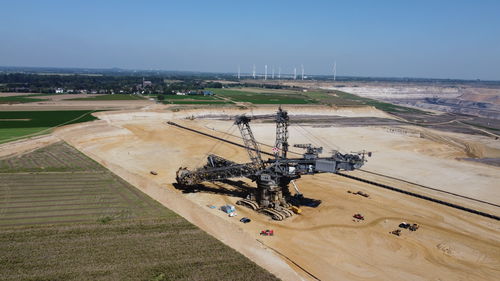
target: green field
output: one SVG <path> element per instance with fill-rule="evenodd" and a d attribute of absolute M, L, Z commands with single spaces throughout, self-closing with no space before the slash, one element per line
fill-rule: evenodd
<path fill-rule="evenodd" d="M 165 95 L 165 100 L 161 101 L 162 103 L 167 104 L 186 104 L 209 105 L 215 105 L 232 104 L 232 102 L 228 101 L 225 100 L 215 96 L 192 95 Z"/>
<path fill-rule="evenodd" d="M 24 137 L 31 136 L 35 136 L 45 134 L 50 132 L 50 128 L 48 127 L 30 127 L 32 128 L 0 128 L 0 140 L 0 144 L 6 142 L 16 140 Z M 1 127 L 1 120 L 0 122 L 0 127 Z"/>
<path fill-rule="evenodd" d="M 341 107 L 342 106 L 359 106 L 363 105 L 363 104 L 356 100 L 349 98 L 346 96 L 336 91 L 307 91 L 309 92 L 304 92 L 303 94 L 309 97 L 318 101 L 319 103 L 327 105 L 332 105 Z"/>
<path fill-rule="evenodd" d="M 244 91 L 244 89 L 207 89 L 214 92 L 218 96 L 224 97 L 229 99 L 235 102 L 246 102 L 254 104 L 313 104 L 318 102 L 306 95 L 304 95 L 300 92 L 294 92 L 290 91 L 286 92 L 265 92 L 265 89 L 262 89 L 262 92 L 258 92 Z"/>
<path fill-rule="evenodd" d="M 81 98 L 77 98 L 65 99 L 68 100 L 80 100 L 89 101 L 98 100 L 96 101 L 103 100 L 144 100 L 144 98 L 140 96 L 135 95 L 123 94 L 101 94 L 101 95 L 89 97 Z"/>
<path fill-rule="evenodd" d="M 65 143 L 61 142 L 24 155 L 0 160 L 0 280 L 221 280 L 276 280 L 276 278 L 243 256 L 164 207 L 95 162 Z"/>
<path fill-rule="evenodd" d="M 291 89 L 283 89 L 275 90 L 259 88 L 227 88 L 223 89 L 217 88 L 206 89 L 214 92 L 215 96 L 207 96 L 187 95 L 183 96 L 171 95 L 165 95 L 165 100 L 161 103 L 168 104 L 195 104 L 200 105 L 225 104 L 229 104 L 241 102 L 256 104 L 320 104 L 339 107 L 348 106 L 372 106 L 378 109 L 388 112 L 419 113 L 426 113 L 420 110 L 392 104 L 358 96 L 340 91 L 326 91 L 318 90 L 305 92 L 301 90 Z"/>
<path fill-rule="evenodd" d="M 195 101 L 181 100 L 178 100 L 174 101 L 166 101 L 163 103 L 170 104 L 199 104 L 197 105 L 204 104 L 216 105 L 229 104 L 233 104 L 232 102 L 224 101 L 223 100 L 219 101 L 200 101 L 202 100 Z"/>
<path fill-rule="evenodd" d="M 257 88 L 235 88 L 233 89 L 207 89 L 212 91 L 219 97 L 223 97 L 231 100 L 235 102 L 247 102 L 255 104 L 321 104 L 333 106 L 372 106 L 384 111 L 391 112 L 426 113 L 420 110 L 392 104 L 358 96 L 340 91 L 309 91 L 305 92 L 291 89 L 275 90 L 269 90 Z"/>
<path fill-rule="evenodd" d="M 32 96 L 40 96 L 38 95 L 23 95 L 21 96 L 0 96 L 0 104 L 7 104 L 24 103 L 37 102 L 41 101 L 45 101 L 48 99 L 32 98 Z"/>
<path fill-rule="evenodd" d="M 51 128 L 62 125 L 91 121 L 97 119 L 90 114 L 95 111 L 81 110 L 75 111 L 0 111 L 0 143 L 10 141 L 27 136 L 43 133 L 48 133 Z"/>
<path fill-rule="evenodd" d="M 164 95 L 166 101 L 167 100 L 220 100 L 214 96 L 193 95 L 192 95 Z"/>

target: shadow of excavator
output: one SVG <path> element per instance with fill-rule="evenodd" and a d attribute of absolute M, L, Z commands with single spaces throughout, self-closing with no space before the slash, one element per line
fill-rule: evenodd
<path fill-rule="evenodd" d="M 246 198 L 248 194 L 256 191 L 256 188 L 249 185 L 245 182 L 240 180 L 234 180 L 227 179 L 219 181 L 221 183 L 216 182 L 212 183 L 216 186 L 210 186 L 203 184 L 199 184 L 190 186 L 182 185 L 177 183 L 173 183 L 174 188 L 181 191 L 186 194 L 191 193 L 204 193 L 224 195 L 232 197 L 242 198 Z M 316 208 L 323 202 L 318 199 L 309 198 L 305 197 L 301 194 L 296 194 L 290 197 L 290 202 L 291 204 L 298 207 L 307 207 Z M 233 188 L 228 188 L 227 186 L 235 187 Z"/>

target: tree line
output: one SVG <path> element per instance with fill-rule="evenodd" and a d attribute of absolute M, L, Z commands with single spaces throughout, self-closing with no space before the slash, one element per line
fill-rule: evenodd
<path fill-rule="evenodd" d="M 195 78 L 173 77 L 148 76 L 149 77 L 127 76 L 95 75 L 82 75 L 78 74 L 64 75 L 31 74 L 23 73 L 5 73 L 0 75 L 0 92 L 23 92 L 46 93 L 55 93 L 55 90 L 59 88 L 63 89 L 67 92 L 80 93 L 78 92 L 114 93 L 135 94 L 133 93 L 148 94 L 174 94 L 178 91 L 200 90 L 206 88 L 221 88 L 222 84 L 218 82 L 213 82 Z M 152 83 L 143 83 L 143 81 L 148 81 Z"/>

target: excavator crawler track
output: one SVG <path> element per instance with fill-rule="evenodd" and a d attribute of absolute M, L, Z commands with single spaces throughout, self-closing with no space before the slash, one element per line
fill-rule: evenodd
<path fill-rule="evenodd" d="M 293 216 L 294 214 L 294 212 L 288 209 L 283 208 L 283 209 L 279 211 L 283 212 L 286 216 L 287 218 Z"/>
<path fill-rule="evenodd" d="M 258 204 L 254 201 L 247 199 L 241 199 L 236 202 L 237 205 L 241 205 L 249 208 L 255 211 L 259 209 L 259 208 Z"/>
<path fill-rule="evenodd" d="M 261 212 L 269 216 L 273 219 L 279 221 L 281 221 L 290 217 L 294 215 L 295 214 L 291 211 L 287 209 L 279 209 L 281 210 L 270 208 L 263 208 L 265 209 L 261 209 Z"/>
<path fill-rule="evenodd" d="M 281 221 L 285 219 L 286 217 L 284 214 L 274 209 L 270 208 L 263 208 L 265 209 L 261 209 L 261 212 L 269 216 L 274 220 Z"/>

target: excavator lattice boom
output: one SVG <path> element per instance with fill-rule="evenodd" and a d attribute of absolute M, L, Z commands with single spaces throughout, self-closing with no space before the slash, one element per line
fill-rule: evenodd
<path fill-rule="evenodd" d="M 239 164 L 216 155 L 209 155 L 205 166 L 192 171 L 181 167 L 177 172 L 177 180 L 179 184 L 191 186 L 207 181 L 212 182 L 245 177 L 255 182 L 257 187 L 244 198 L 238 201 L 237 204 L 246 206 L 252 209 L 266 214 L 277 220 L 283 220 L 295 214 L 290 209 L 293 204 L 297 205 L 297 196 L 303 196 L 296 191 L 295 197 L 291 195 L 289 188 L 290 182 L 299 178 L 304 175 L 310 175 L 318 173 L 336 173 L 341 170 L 348 171 L 358 169 L 366 162 L 365 153 L 351 154 L 342 154 L 336 150 L 330 157 L 319 157 L 322 152 L 322 147 L 315 147 L 310 144 L 297 144 L 293 147 L 306 149 L 305 153 L 300 158 L 288 158 L 287 155 L 289 146 L 288 141 L 288 135 L 289 117 L 287 112 L 279 108 L 275 118 L 276 126 L 276 141 L 273 149 L 274 157 L 264 161 L 262 158 L 260 148 L 252 132 L 250 125 L 251 118 L 244 115 L 236 117 L 235 123 L 238 127 L 251 162 Z"/>

